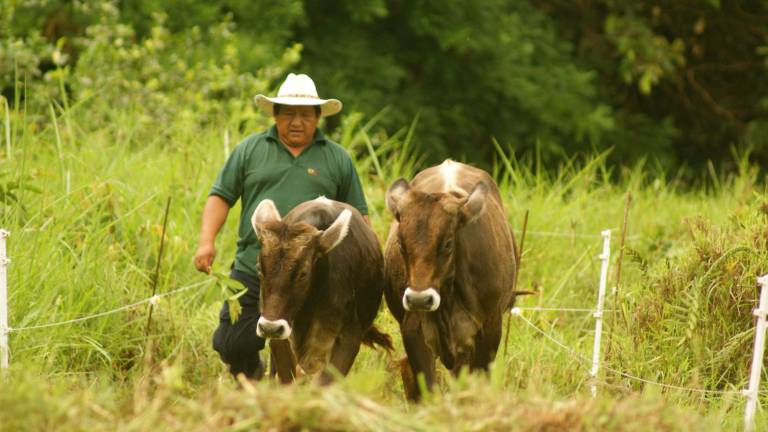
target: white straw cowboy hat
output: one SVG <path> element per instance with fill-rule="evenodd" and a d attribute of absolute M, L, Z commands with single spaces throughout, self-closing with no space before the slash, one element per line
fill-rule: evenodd
<path fill-rule="evenodd" d="M 290 73 L 279 89 L 276 97 L 272 98 L 259 94 L 254 98 L 257 105 L 268 115 L 272 115 L 274 104 L 284 105 L 313 106 L 320 106 L 321 110 L 321 116 L 331 116 L 341 111 L 342 107 L 341 101 L 334 99 L 320 99 L 313 81 L 307 74 L 297 74 Z"/>

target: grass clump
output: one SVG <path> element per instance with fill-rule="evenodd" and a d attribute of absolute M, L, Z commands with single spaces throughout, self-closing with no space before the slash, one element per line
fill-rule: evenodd
<path fill-rule="evenodd" d="M 719 226 L 702 217 L 686 218 L 683 224 L 686 229 L 686 235 L 674 258 L 666 258 L 649 265 L 649 260 L 634 250 L 628 256 L 639 266 L 644 276 L 641 280 L 646 288 L 637 288 L 638 294 L 635 302 L 626 304 L 634 313 L 627 313 L 626 325 L 637 331 L 628 331 L 627 345 L 621 351 L 624 355 L 621 362 L 637 364 L 639 358 L 646 358 L 643 370 L 655 370 L 657 375 L 676 384 L 704 388 L 710 390 L 733 390 L 745 387 L 751 361 L 754 336 L 754 318 L 751 312 L 757 305 L 760 289 L 756 282 L 756 277 L 768 271 L 768 225 L 763 204 L 747 204 L 731 212 L 726 222 Z M 675 362 L 662 361 L 656 353 L 675 352 Z"/>
<path fill-rule="evenodd" d="M 22 384 L 0 394 L 0 402 L 6 408 L 0 412 L 0 430 L 59 430 L 64 431 L 97 430 L 132 431 L 147 430 L 186 431 L 226 430 L 335 431 L 432 431 L 455 430 L 494 431 L 679 431 L 716 429 L 721 419 L 718 414 L 703 416 L 693 410 L 671 406 L 658 394 L 646 393 L 611 399 L 595 399 L 585 396 L 566 400 L 534 393 L 517 394 L 503 389 L 491 389 L 486 379 L 477 376 L 465 377 L 453 383 L 445 394 L 433 397 L 418 407 L 405 407 L 396 402 L 377 400 L 342 383 L 324 389 L 311 385 L 285 387 L 271 382 L 256 383 L 241 381 L 239 387 L 230 381 L 213 382 L 205 390 L 191 394 L 185 389 L 183 366 L 166 364 L 115 391 L 109 379 L 74 377 L 64 378 L 52 383 L 32 374 L 17 373 L 9 378 Z"/>

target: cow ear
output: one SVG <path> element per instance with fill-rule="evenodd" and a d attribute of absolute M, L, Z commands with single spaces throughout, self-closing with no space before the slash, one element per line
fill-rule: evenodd
<path fill-rule="evenodd" d="M 269 199 L 265 199 L 260 202 L 253 214 L 251 220 L 252 225 L 257 237 L 261 238 L 264 230 L 264 224 L 271 222 L 279 222 L 281 219 L 280 215 L 273 201 Z"/>
<path fill-rule="evenodd" d="M 461 219 L 463 223 L 468 224 L 473 222 L 479 218 L 484 212 L 486 207 L 487 197 L 489 189 L 484 183 L 478 183 L 466 199 L 460 210 Z"/>
<path fill-rule="evenodd" d="M 389 210 L 395 218 L 399 221 L 399 203 L 403 196 L 410 189 L 410 185 L 405 179 L 401 177 L 390 186 L 386 194 L 386 203 Z"/>
<path fill-rule="evenodd" d="M 340 214 L 334 222 L 325 230 L 320 232 L 319 243 L 320 250 L 324 253 L 328 253 L 333 249 L 340 244 L 343 239 L 347 236 L 351 220 L 352 212 L 346 208 Z"/>

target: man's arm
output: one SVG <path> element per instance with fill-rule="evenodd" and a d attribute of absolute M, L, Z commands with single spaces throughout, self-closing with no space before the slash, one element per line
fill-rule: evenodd
<path fill-rule="evenodd" d="M 194 264 L 197 270 L 203 272 L 210 273 L 212 265 L 216 255 L 215 244 L 216 236 L 226 220 L 230 207 L 228 203 L 222 198 L 216 195 L 210 195 L 207 200 L 203 210 L 201 228 L 199 243 L 194 259 Z"/>
<path fill-rule="evenodd" d="M 365 222 L 371 227 L 370 218 L 368 214 L 368 209 L 360 179 L 350 157 L 345 153 L 345 159 L 342 163 L 342 180 L 339 187 L 337 200 L 348 203 L 359 210 L 362 215 Z"/>

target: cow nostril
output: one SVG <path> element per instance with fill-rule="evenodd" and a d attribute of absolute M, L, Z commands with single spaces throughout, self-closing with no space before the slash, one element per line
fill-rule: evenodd
<path fill-rule="evenodd" d="M 291 333 L 291 326 L 283 319 L 272 321 L 260 319 L 256 326 L 257 336 L 265 338 L 271 338 L 284 339 L 289 337 Z"/>
<path fill-rule="evenodd" d="M 402 299 L 403 305 L 406 310 L 421 311 L 434 311 L 440 306 L 440 297 L 436 290 L 432 288 L 420 291 L 416 291 L 408 287 L 405 292 Z"/>

